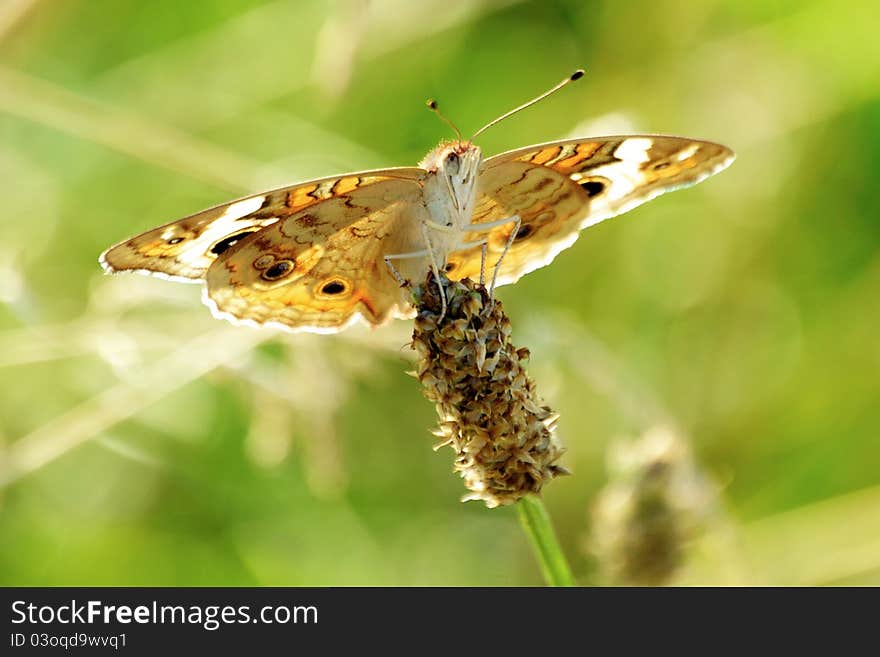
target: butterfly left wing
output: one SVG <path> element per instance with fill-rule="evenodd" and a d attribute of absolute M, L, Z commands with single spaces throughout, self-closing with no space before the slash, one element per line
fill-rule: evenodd
<path fill-rule="evenodd" d="M 420 181 L 426 173 L 420 168 L 403 167 L 341 175 L 300 183 L 231 201 L 150 230 L 113 246 L 100 256 L 100 264 L 109 274 L 127 271 L 158 276 L 184 282 L 201 282 L 210 265 L 224 252 L 243 238 L 301 210 L 326 200 L 339 197 L 358 189 L 389 180 Z"/>
<path fill-rule="evenodd" d="M 527 147 L 489 158 L 480 166 L 478 198 L 472 221 L 476 225 L 518 215 L 521 221 L 518 231 L 498 271 L 497 284 L 513 283 L 525 274 L 545 265 L 576 240 L 581 229 L 627 211 L 665 192 L 692 185 L 722 170 L 732 162 L 735 154 L 725 146 L 709 142 L 672 136 L 646 135 L 569 140 Z M 478 277 L 481 264 L 481 246 L 450 252 L 446 265 L 450 278 Z M 512 222 L 485 232 L 476 231 L 466 234 L 465 243 L 487 239 L 490 266 L 501 255 L 514 227 Z"/>
<path fill-rule="evenodd" d="M 289 330 L 328 333 L 338 332 L 360 319 L 371 325 L 380 325 L 392 318 L 412 317 L 409 292 L 401 287 L 390 273 L 384 261 L 385 256 L 424 250 L 424 240 L 419 228 L 428 218 L 420 185 L 417 181 L 385 180 L 306 208 L 244 238 L 225 252 L 208 268 L 204 301 L 218 317 L 238 323 L 280 326 Z M 401 273 L 410 278 L 421 278 L 429 266 L 428 256 L 394 261 Z"/>

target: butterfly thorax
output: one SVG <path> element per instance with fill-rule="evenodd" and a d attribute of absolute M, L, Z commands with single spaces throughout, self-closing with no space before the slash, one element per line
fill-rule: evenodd
<path fill-rule="evenodd" d="M 425 157 L 420 164 L 428 173 L 424 186 L 424 195 L 425 203 L 434 226 L 434 239 L 446 244 L 446 249 L 438 243 L 439 251 L 450 250 L 461 238 L 464 226 L 469 224 L 475 207 L 478 172 L 482 159 L 480 148 L 468 141 L 442 142 Z M 446 227 L 446 231 L 437 230 L 437 226 Z"/>

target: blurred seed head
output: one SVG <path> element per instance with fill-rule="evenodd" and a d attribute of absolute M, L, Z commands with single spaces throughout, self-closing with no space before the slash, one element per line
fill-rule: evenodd
<path fill-rule="evenodd" d="M 434 277 L 429 274 L 424 285 L 414 289 L 418 310 L 412 344 L 418 356 L 416 376 L 422 384 L 425 397 L 435 403 L 440 422 L 435 434 L 441 439 L 435 449 L 448 445 L 456 452 L 454 467 L 470 491 L 462 500 L 483 500 L 489 508 L 515 503 L 526 494 L 539 492 L 548 481 L 567 471 L 556 463 L 565 451 L 555 434 L 556 413 L 540 402 L 534 383 L 524 370 L 530 354 L 527 349 L 515 347 L 510 341 L 511 325 L 499 302 L 491 299 L 485 287 L 466 279 L 454 283 L 441 275 L 449 308 L 441 320 L 441 301 Z"/>
<path fill-rule="evenodd" d="M 603 577 L 610 584 L 655 586 L 668 583 L 684 563 L 688 546 L 698 535 L 708 515 L 714 499 L 714 491 L 708 480 L 700 471 L 684 439 L 671 429 L 656 426 L 634 441 L 621 441 L 612 445 L 609 451 L 609 482 L 601 492 L 594 508 L 592 538 L 588 541 L 590 550 L 598 557 Z"/>

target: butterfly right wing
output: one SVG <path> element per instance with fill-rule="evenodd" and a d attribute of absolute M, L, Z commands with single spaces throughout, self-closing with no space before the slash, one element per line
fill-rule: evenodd
<path fill-rule="evenodd" d="M 424 170 L 410 166 L 340 175 L 296 184 L 228 202 L 153 229 L 112 246 L 100 256 L 101 266 L 109 273 L 128 271 L 159 276 L 185 282 L 199 282 L 204 278 L 209 267 L 220 255 L 247 236 L 313 205 L 327 200 L 341 197 L 355 190 L 388 180 L 421 181 L 425 174 Z"/>

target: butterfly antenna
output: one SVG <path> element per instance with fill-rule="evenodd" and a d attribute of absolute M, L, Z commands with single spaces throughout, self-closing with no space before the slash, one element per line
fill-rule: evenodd
<path fill-rule="evenodd" d="M 462 141 L 462 135 L 457 126 L 440 111 L 437 102 L 433 99 L 429 99 L 426 103 L 427 107 L 432 111 L 443 121 L 453 129 L 457 136 L 459 141 Z"/>
<path fill-rule="evenodd" d="M 481 128 L 471 137 L 471 141 L 489 128 L 506 119 L 518 112 L 533 105 L 561 89 L 568 84 L 581 78 L 585 72 L 583 69 L 579 69 L 550 89 L 531 100 L 509 111 L 485 125 Z"/>

